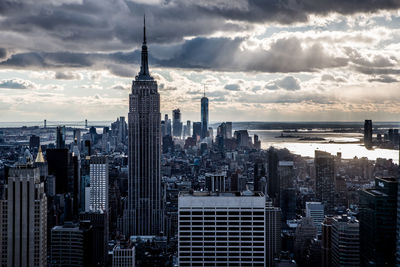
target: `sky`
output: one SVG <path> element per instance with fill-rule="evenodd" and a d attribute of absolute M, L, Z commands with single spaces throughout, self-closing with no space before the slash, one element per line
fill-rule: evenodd
<path fill-rule="evenodd" d="M 0 5 L 0 121 L 75 121 L 87 119 L 91 121 L 115 120 L 118 116 L 127 116 L 129 95 L 132 82 L 139 69 L 144 13 L 146 17 L 150 72 L 157 81 L 161 100 L 161 112 L 171 114 L 173 109 L 180 108 L 184 120 L 200 121 L 200 99 L 205 89 L 210 102 L 210 121 L 362 121 L 369 118 L 378 121 L 398 121 L 400 117 L 400 0 L 198 0 L 1 0 Z"/>

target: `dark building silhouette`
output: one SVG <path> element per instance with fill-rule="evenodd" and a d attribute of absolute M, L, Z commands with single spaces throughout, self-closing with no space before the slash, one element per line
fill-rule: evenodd
<path fill-rule="evenodd" d="M 280 186 L 278 172 L 278 163 L 279 161 L 277 152 L 271 147 L 268 151 L 268 170 L 267 191 L 269 197 L 270 197 L 272 201 L 275 206 L 278 206 L 279 198 L 279 194 Z"/>
<path fill-rule="evenodd" d="M 193 130 L 192 137 L 196 139 L 197 141 L 200 138 L 201 134 L 201 128 L 202 130 L 201 122 L 193 122 Z"/>
<path fill-rule="evenodd" d="M 182 134 L 182 126 L 181 117 L 181 113 L 179 109 L 175 109 L 174 111 L 173 109 L 173 136 L 176 137 L 181 138 Z"/>
<path fill-rule="evenodd" d="M 143 35 L 143 39 L 140 71 L 133 82 L 131 94 L 129 96 L 129 102 L 128 125 L 129 129 L 128 148 L 128 165 L 129 169 L 128 188 L 128 208 L 124 212 L 124 233 L 126 236 L 135 235 L 159 235 L 163 228 L 162 226 L 161 185 L 160 169 L 161 145 L 161 134 L 160 127 L 161 123 L 160 104 L 160 98 L 157 83 L 149 72 L 145 25 L 144 24 Z"/>
<path fill-rule="evenodd" d="M 334 156 L 326 152 L 315 150 L 315 157 L 314 161 L 316 173 L 316 197 L 318 201 L 325 205 L 325 214 L 332 214 L 334 210 L 335 190 L 335 173 Z"/>
<path fill-rule="evenodd" d="M 30 136 L 29 145 L 30 149 L 37 148 L 39 148 L 40 144 L 40 137 L 35 135 L 31 135 L 33 136 Z"/>
<path fill-rule="evenodd" d="M 372 135 L 373 131 L 372 124 L 372 120 L 365 120 L 364 129 L 364 143 L 365 147 L 369 149 L 372 148 Z"/>
<path fill-rule="evenodd" d="M 59 149 L 64 149 L 65 147 L 65 126 L 61 127 L 62 126 L 58 126 L 56 130 L 56 148 Z"/>
<path fill-rule="evenodd" d="M 322 224 L 321 245 L 322 267 L 331 267 L 332 265 L 332 230 L 333 216 L 325 216 L 325 218 Z"/>
<path fill-rule="evenodd" d="M 264 191 L 262 187 L 261 186 L 261 179 L 266 176 L 266 173 L 265 162 L 259 159 L 255 161 L 254 166 L 254 191 L 262 191 L 264 194 Z"/>
<path fill-rule="evenodd" d="M 61 149 L 46 149 L 46 156 L 48 164 L 48 169 L 49 175 L 54 175 L 56 178 L 56 194 L 63 194 L 68 192 L 69 169 L 70 163 L 69 153 L 68 149 L 65 148 Z"/>
<path fill-rule="evenodd" d="M 107 213 L 101 212 L 87 212 L 83 213 L 80 213 L 79 217 L 80 221 L 89 221 L 92 229 L 92 242 L 90 242 L 93 247 L 92 250 L 93 259 L 95 266 L 108 266 L 107 261 L 107 257 L 108 249 L 107 251 L 108 241 L 109 230 L 108 221 L 108 217 Z"/>
<path fill-rule="evenodd" d="M 359 217 L 360 227 L 361 255 L 361 266 L 395 266 L 396 242 L 397 197 L 398 183 L 396 178 L 375 178 L 375 187 L 372 189 L 367 189 L 360 191 Z"/>
<path fill-rule="evenodd" d="M 97 266 L 93 254 L 93 230 L 90 221 L 81 221 L 78 225 L 71 222 L 67 222 L 61 226 L 55 226 L 51 231 L 51 246 L 50 263 L 52 267 L 86 266 L 91 267 Z"/>
<path fill-rule="evenodd" d="M 296 215 L 296 191 L 294 187 L 294 183 L 293 183 L 295 176 L 294 169 L 294 165 L 293 161 L 279 161 L 278 165 L 279 187 L 279 205 L 282 211 L 282 222 L 286 223 L 287 220 L 295 219 Z"/>
<path fill-rule="evenodd" d="M 201 99 L 201 139 L 206 138 L 208 135 L 208 130 L 209 112 L 209 108 L 208 110 L 209 103 L 208 99 L 205 95 L 205 92 L 204 95 Z"/>

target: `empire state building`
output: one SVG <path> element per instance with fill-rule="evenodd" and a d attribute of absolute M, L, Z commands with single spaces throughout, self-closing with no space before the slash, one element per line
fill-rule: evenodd
<path fill-rule="evenodd" d="M 148 53 L 146 39 L 146 30 L 144 21 L 142 50 L 141 55 L 141 64 L 140 71 L 133 82 L 131 93 L 129 97 L 128 130 L 129 131 L 128 158 L 129 175 L 128 180 L 128 206 L 124 214 L 124 234 L 128 236 L 133 235 L 159 235 L 162 230 L 162 221 L 161 188 L 160 170 L 161 136 L 160 129 L 161 125 L 160 100 L 157 83 L 149 73 L 148 58 Z"/>

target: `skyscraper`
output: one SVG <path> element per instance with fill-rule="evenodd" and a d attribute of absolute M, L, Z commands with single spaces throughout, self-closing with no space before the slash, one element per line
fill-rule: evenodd
<path fill-rule="evenodd" d="M 320 234 L 322 229 L 322 224 L 324 220 L 324 205 L 319 202 L 306 202 L 306 217 L 311 217 L 315 226 L 316 226 L 318 234 Z"/>
<path fill-rule="evenodd" d="M 275 215 L 266 216 L 265 197 L 262 193 L 253 193 L 248 191 L 241 193 L 215 193 L 203 192 L 181 193 L 178 200 L 178 210 L 179 214 L 178 221 L 179 228 L 178 237 L 178 248 L 179 266 L 265 266 L 266 247 L 266 217 L 276 222 L 273 217 Z M 271 233 L 270 230 L 274 231 L 273 225 L 268 224 L 269 228 L 268 233 Z"/>
<path fill-rule="evenodd" d="M 332 267 L 349 266 L 368 266 L 366 265 L 360 265 L 360 243 L 359 222 L 354 218 L 349 217 L 345 215 L 340 216 L 334 216 L 332 224 L 331 240 L 332 254 Z"/>
<path fill-rule="evenodd" d="M 39 168 L 34 168 L 28 165 L 10 169 L 7 187 L 8 194 L 7 199 L 1 201 L 2 207 L 0 222 L 0 226 L 2 236 L 0 236 L 0 259 L 3 266 L 46 266 L 47 260 L 47 199 L 44 190 L 44 183 L 40 181 L 40 173 Z"/>
<path fill-rule="evenodd" d="M 182 126 L 181 117 L 181 113 L 179 109 L 175 109 L 174 111 L 173 109 L 173 136 L 176 137 L 181 138 L 182 134 Z"/>
<path fill-rule="evenodd" d="M 204 95 L 201 99 L 201 121 L 202 125 L 201 132 L 201 139 L 202 139 L 208 136 L 208 123 L 209 119 L 208 104 L 209 103 L 208 99 L 205 95 L 205 92 Z"/>
<path fill-rule="evenodd" d="M 372 148 L 372 131 L 373 133 L 372 124 L 372 120 L 365 120 L 364 129 L 364 143 L 365 147 L 369 149 Z"/>
<path fill-rule="evenodd" d="M 315 156 L 314 163 L 315 161 L 316 179 L 316 196 L 317 200 L 321 202 L 325 207 L 325 214 L 332 214 L 334 208 L 335 180 L 334 182 L 335 177 L 334 166 L 334 157 L 330 154 L 326 152 L 315 150 Z"/>
<path fill-rule="evenodd" d="M 266 266 L 273 266 L 273 258 L 278 257 L 281 250 L 281 209 L 277 207 L 273 207 L 271 202 L 267 202 L 265 212 L 266 221 L 265 222 L 265 231 L 266 253 Z"/>
<path fill-rule="evenodd" d="M 372 266 L 395 266 L 396 242 L 396 231 L 397 195 L 398 185 L 397 178 L 375 178 L 375 187 L 371 189 L 367 189 L 360 191 L 359 217 L 360 229 L 361 255 L 361 262 L 362 266 L 367 266 L 367 264 L 372 264 Z"/>
<path fill-rule="evenodd" d="M 108 212 L 108 189 L 109 177 L 108 162 L 106 157 L 102 156 L 92 156 L 90 159 L 90 210 L 95 211 L 103 211 Z"/>
<path fill-rule="evenodd" d="M 149 73 L 145 23 L 144 25 L 143 40 L 141 56 L 141 66 L 140 71 L 133 82 L 132 89 L 129 99 L 129 103 L 128 126 L 129 130 L 128 159 L 129 177 L 128 182 L 128 208 L 125 212 L 124 229 L 125 236 L 134 235 L 158 235 L 162 229 L 161 185 L 160 172 L 161 136 L 160 127 L 161 123 L 160 104 L 160 98 L 157 83 Z"/>

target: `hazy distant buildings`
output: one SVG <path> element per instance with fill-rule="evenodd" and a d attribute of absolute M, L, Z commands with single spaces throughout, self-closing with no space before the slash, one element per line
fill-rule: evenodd
<path fill-rule="evenodd" d="M 228 139 L 232 138 L 232 122 L 226 122 L 226 134 L 227 138 L 230 138 Z"/>
<path fill-rule="evenodd" d="M 182 136 L 182 129 L 181 114 L 180 109 L 176 109 L 174 110 L 173 111 L 173 136 L 179 138 L 183 137 Z"/>
<path fill-rule="evenodd" d="M 201 128 L 202 130 L 201 122 L 193 122 L 193 132 L 192 137 L 197 141 L 199 141 L 201 134 Z"/>
<path fill-rule="evenodd" d="M 40 137 L 35 135 L 31 135 L 29 141 L 29 145 L 30 149 L 37 148 L 39 148 L 40 144 Z"/>
<path fill-rule="evenodd" d="M 208 135 L 208 130 L 209 112 L 208 107 L 209 103 L 208 98 L 204 95 L 201 99 L 201 122 L 202 126 L 201 131 L 201 139 L 203 139 L 207 137 Z"/>
<path fill-rule="evenodd" d="M 10 169 L 9 174 L 7 188 L 7 198 L 0 201 L 0 221 L 0 238 L 1 242 L 0 256 L 1 266 L 11 266 L 15 267 L 24 266 L 47 266 L 47 199 L 44 190 L 44 183 L 40 181 L 40 173 L 39 168 L 35 168 L 28 166 L 20 166 Z"/>
<path fill-rule="evenodd" d="M 192 194 L 187 193 L 179 195 L 178 205 L 179 217 L 178 250 L 179 266 L 192 266 L 196 265 L 207 266 L 228 266 L 232 265 L 239 266 L 264 266 L 266 254 L 266 238 L 265 225 L 266 221 L 265 198 L 263 194 L 257 194 L 253 195 L 251 192 L 241 193 L 225 193 L 213 194 L 206 192 L 195 192 Z M 271 218 L 275 223 L 277 219 Z M 274 227 L 272 223 L 271 229 Z"/>
<path fill-rule="evenodd" d="M 373 131 L 372 124 L 372 120 L 365 120 L 364 127 L 364 143 L 365 147 L 369 149 L 372 148 L 372 135 Z"/>
<path fill-rule="evenodd" d="M 375 188 L 360 191 L 359 217 L 360 227 L 361 255 L 361 263 L 363 267 L 369 264 L 376 266 L 395 266 L 396 247 L 397 205 L 397 201 L 398 185 L 397 178 L 375 178 Z"/>
<path fill-rule="evenodd" d="M 129 129 L 128 162 L 129 175 L 128 182 L 128 209 L 124 211 L 124 233 L 126 236 L 135 235 L 158 235 L 162 229 L 161 188 L 160 167 L 161 145 L 161 136 L 160 127 L 161 123 L 160 104 L 160 96 L 157 90 L 157 82 L 150 76 L 148 62 L 148 54 L 146 41 L 145 26 L 141 57 L 141 68 L 132 85 L 132 91 L 129 97 L 129 103 L 128 125 Z M 180 112 L 177 112 L 177 116 L 174 120 L 179 118 L 180 123 Z M 174 128 L 174 135 L 181 135 L 180 131 L 175 132 Z"/>
<path fill-rule="evenodd" d="M 334 210 L 335 198 L 335 173 L 334 156 L 326 152 L 316 150 L 315 153 L 315 159 L 314 159 L 316 179 L 315 187 L 316 191 L 316 199 L 324 205 L 326 214 L 332 214 Z"/>

